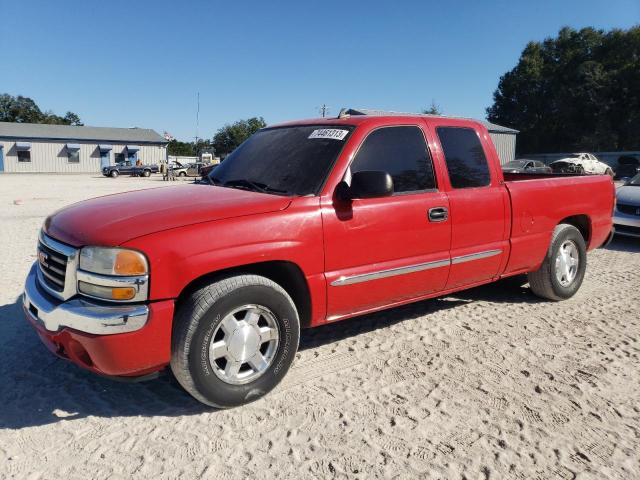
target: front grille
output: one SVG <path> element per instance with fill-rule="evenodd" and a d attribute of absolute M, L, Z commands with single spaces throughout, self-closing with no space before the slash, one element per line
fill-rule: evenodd
<path fill-rule="evenodd" d="M 40 241 L 38 244 L 38 264 L 44 280 L 49 287 L 59 292 L 63 292 L 65 285 L 68 257 L 46 246 Z"/>
<path fill-rule="evenodd" d="M 640 227 L 636 227 L 616 224 L 615 227 L 615 231 L 621 233 L 627 233 L 631 234 L 640 235 Z"/>
<path fill-rule="evenodd" d="M 640 206 L 638 206 L 623 204 L 617 203 L 617 209 L 622 213 L 640 216 Z"/>

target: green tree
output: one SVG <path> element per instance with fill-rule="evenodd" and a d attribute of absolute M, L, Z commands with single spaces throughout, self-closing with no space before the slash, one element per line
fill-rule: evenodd
<path fill-rule="evenodd" d="M 617 29 L 607 32 L 590 28 L 576 30 L 566 27 L 561 30 L 556 38 L 548 38 L 541 42 L 530 42 L 524 49 L 516 66 L 500 78 L 493 105 L 487 109 L 487 116 L 490 121 L 519 129 L 518 150 L 523 153 L 563 151 L 634 150 L 640 148 L 640 50 L 640 25 L 626 30 Z"/>
<path fill-rule="evenodd" d="M 169 142 L 167 146 L 168 150 L 168 155 L 177 156 L 195 156 L 195 150 L 193 142 L 182 142 L 174 139 Z"/>
<path fill-rule="evenodd" d="M 217 154 L 224 155 L 231 153 L 237 147 L 254 133 L 267 125 L 262 117 L 253 117 L 245 120 L 240 120 L 232 124 L 227 124 L 218 130 L 214 136 L 213 141 L 213 145 Z"/>
<path fill-rule="evenodd" d="M 422 114 L 435 115 L 442 115 L 442 112 L 439 105 L 436 104 L 435 100 L 432 100 L 430 107 L 426 108 L 423 108 L 421 111 Z"/>
<path fill-rule="evenodd" d="M 67 112 L 63 118 L 50 111 L 43 112 L 31 98 L 22 96 L 13 96 L 5 93 L 0 95 L 0 121 L 22 123 L 41 123 L 71 125 L 83 125 L 78 115 L 72 112 Z"/>

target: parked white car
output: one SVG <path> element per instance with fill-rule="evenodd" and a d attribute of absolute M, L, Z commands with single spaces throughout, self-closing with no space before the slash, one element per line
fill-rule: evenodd
<path fill-rule="evenodd" d="M 598 160 L 596 156 L 590 153 L 575 153 L 564 158 L 554 161 L 550 165 L 554 173 L 575 173 L 598 174 L 607 174 L 613 177 L 614 173 L 610 166 Z"/>

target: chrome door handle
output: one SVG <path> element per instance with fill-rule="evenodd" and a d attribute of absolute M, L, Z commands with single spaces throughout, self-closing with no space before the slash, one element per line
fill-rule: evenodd
<path fill-rule="evenodd" d="M 428 218 L 430 222 L 442 222 L 447 220 L 448 216 L 448 209 L 445 207 L 436 207 L 428 209 Z"/>

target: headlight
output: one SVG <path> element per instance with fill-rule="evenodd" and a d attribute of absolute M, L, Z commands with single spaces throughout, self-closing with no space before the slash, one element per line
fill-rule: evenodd
<path fill-rule="evenodd" d="M 117 248 L 91 247 L 86 247 L 81 249 L 80 258 L 80 269 L 86 271 L 106 275 L 128 276 L 137 275 L 144 275 L 148 273 L 148 264 L 146 258 L 142 253 L 132 250 Z"/>
<path fill-rule="evenodd" d="M 77 272 L 78 288 L 79 292 L 90 297 L 122 302 L 135 302 L 148 300 L 148 263 L 146 257 L 140 252 L 123 248 L 85 247 L 80 251 L 79 268 Z"/>

